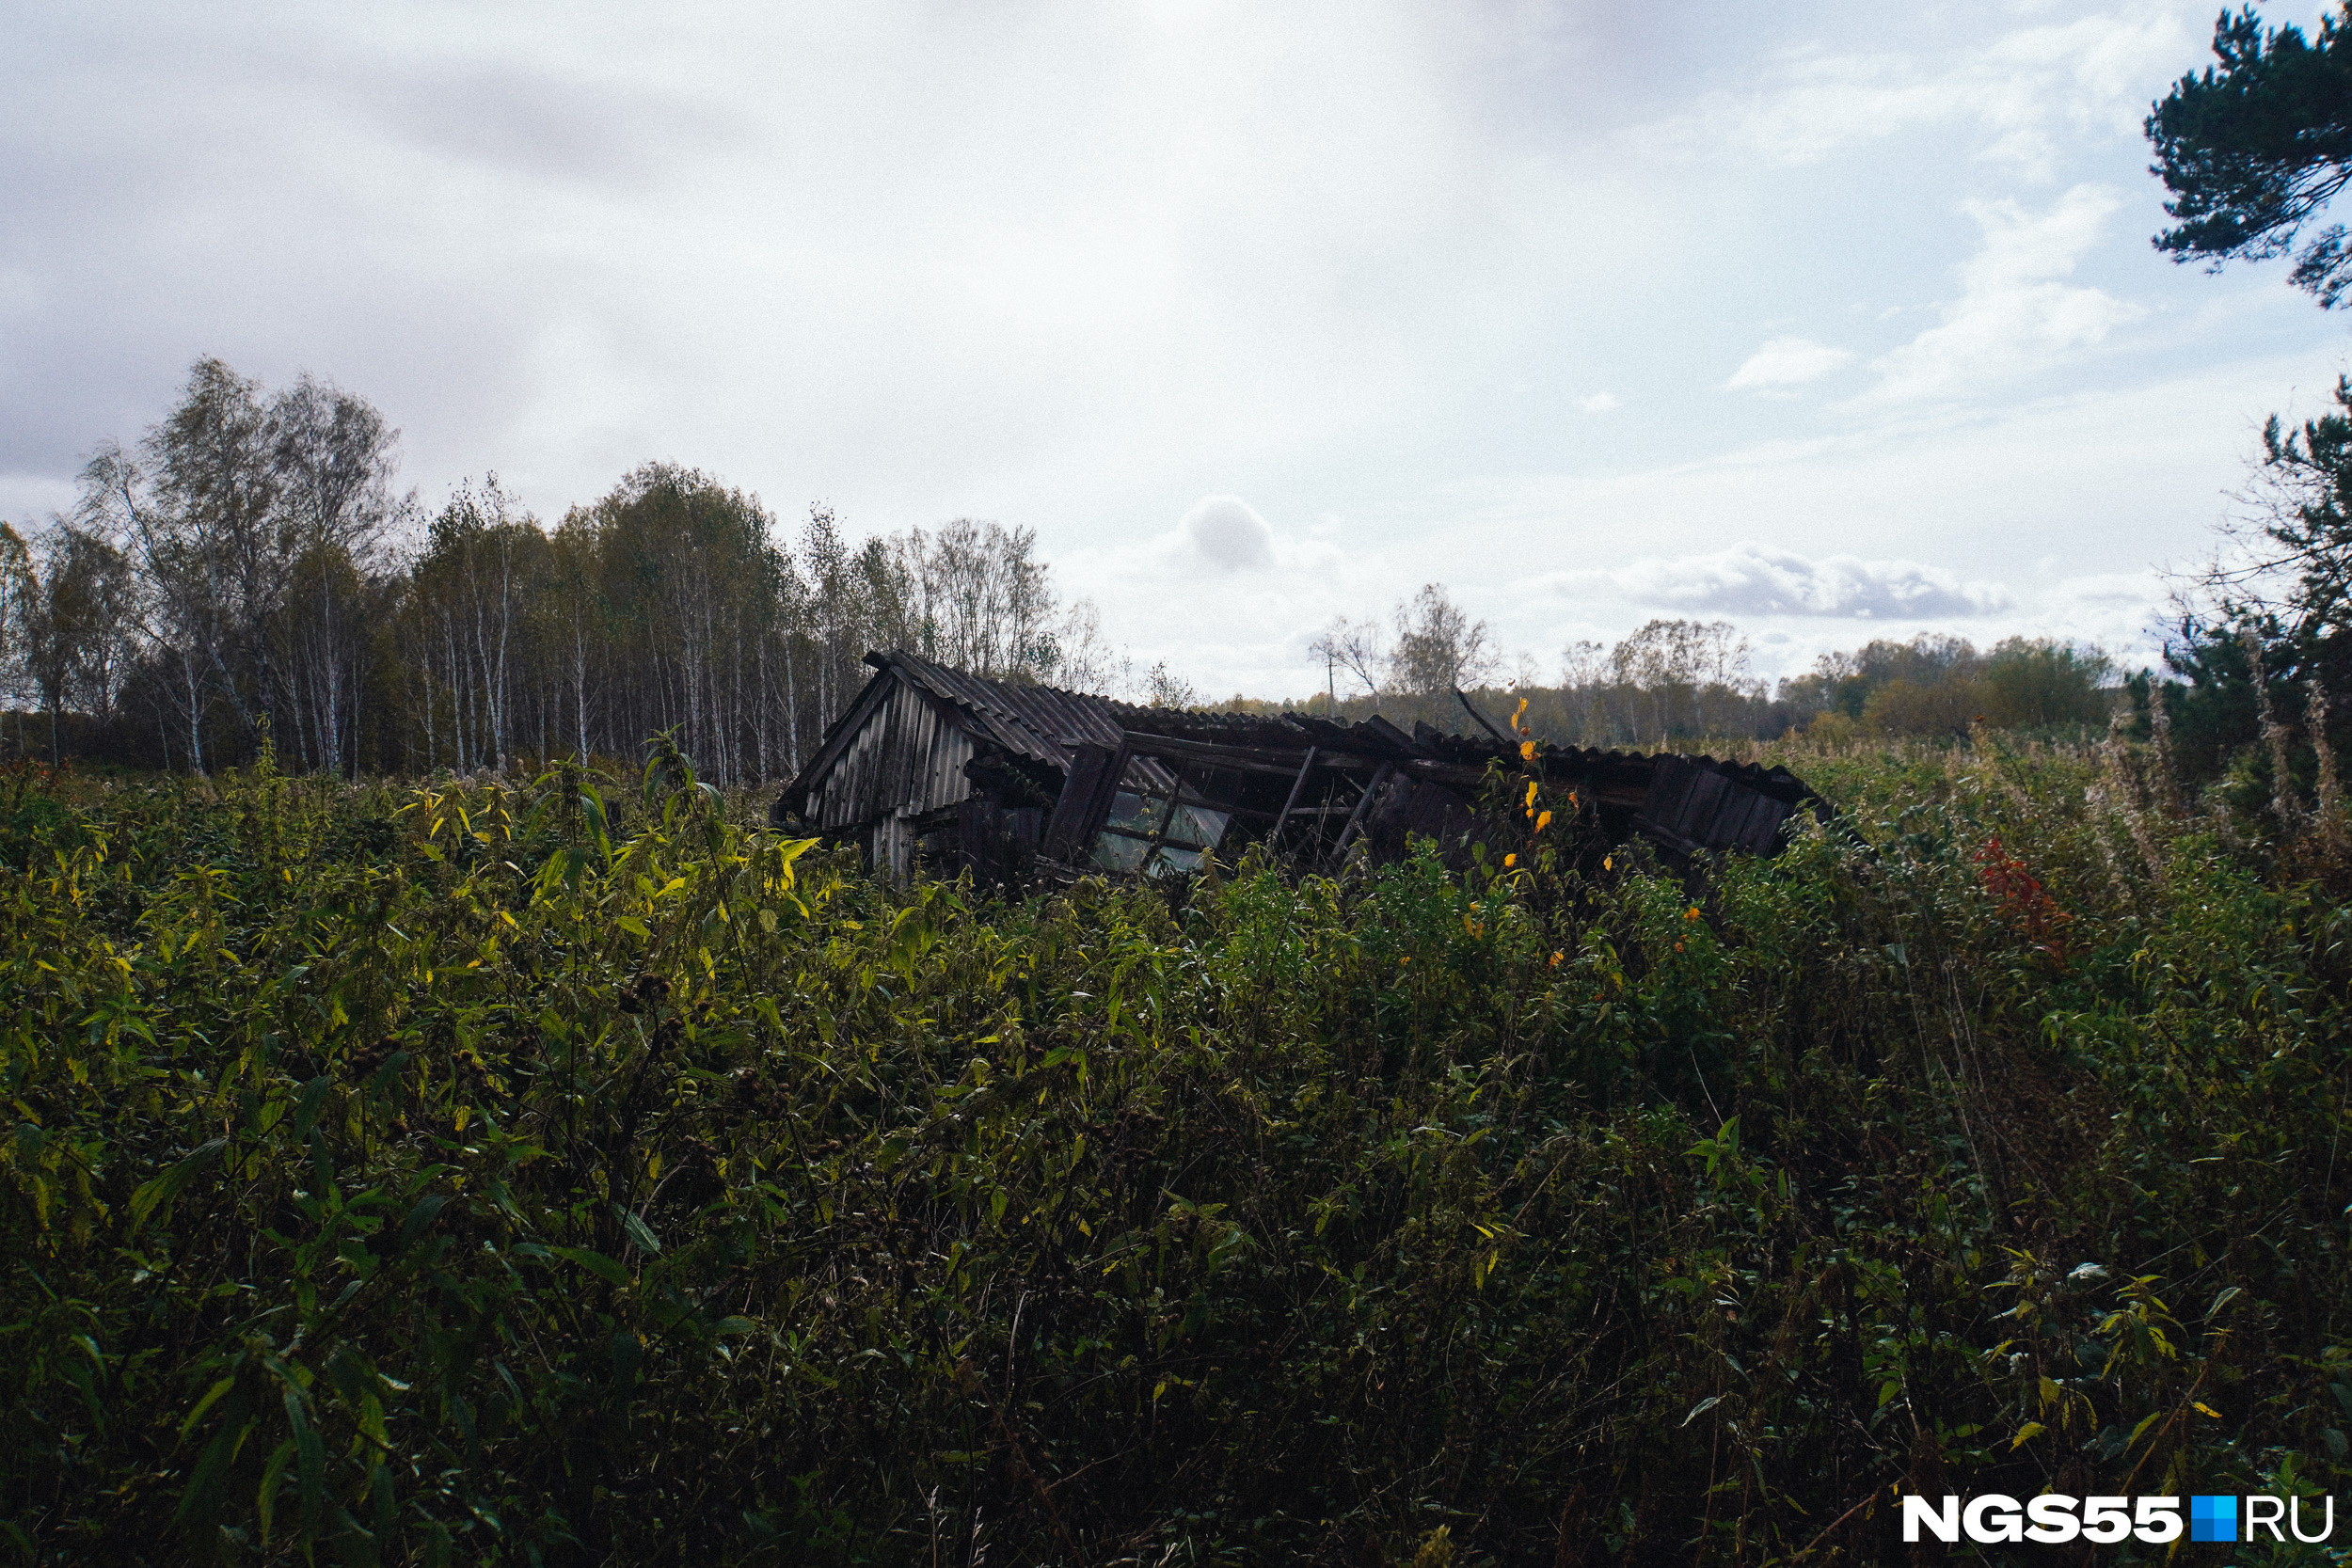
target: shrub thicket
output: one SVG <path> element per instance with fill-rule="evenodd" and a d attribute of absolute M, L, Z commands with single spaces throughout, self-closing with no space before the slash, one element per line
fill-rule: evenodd
<path fill-rule="evenodd" d="M 2351 1481 L 2345 911 L 2323 879 L 2209 822 L 2140 808 L 2110 756 L 1979 749 L 1932 756 L 1813 756 L 1804 767 L 1845 812 L 1773 862 L 1723 865 L 1701 892 L 1621 850 L 1592 879 L 1569 870 L 1578 803 L 1467 878 L 1422 859 L 1361 879 L 1294 881 L 1249 864 L 1183 895 L 1094 884 L 1013 905 L 938 884 L 893 894 L 823 851 L 744 827 L 670 754 L 627 793 L 560 772 L 526 786 L 356 787 L 248 775 L 103 785 L 18 773 L 0 793 L 0 1096 L 6 1102 L 0 1534 L 31 1561 L 725 1562 L 1818 1561 L 1895 1558 L 1893 1491 L 2340 1491 Z"/>

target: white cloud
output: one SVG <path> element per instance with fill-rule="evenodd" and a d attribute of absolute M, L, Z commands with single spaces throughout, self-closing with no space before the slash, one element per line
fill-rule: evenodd
<path fill-rule="evenodd" d="M 1276 562 L 1273 531 L 1262 516 L 1236 495 L 1214 495 L 1202 499 L 1184 515 L 1178 529 L 1194 555 L 1210 565 L 1225 572 L 1270 569 Z"/>
<path fill-rule="evenodd" d="M 976 515 L 1033 527 L 1065 593 L 1098 597 L 1109 633 L 1216 689 L 1299 690 L 1305 641 L 1334 614 L 1378 615 L 1423 581 L 1443 580 L 1513 647 L 1551 648 L 1582 605 L 1518 590 L 1522 573 L 1768 546 L 1807 558 L 1799 602 L 1878 601 L 1820 580 L 1848 551 L 2010 581 L 2029 612 L 2027 560 L 2057 549 L 2074 573 L 2192 551 L 2287 372 L 2245 359 L 2329 336 L 2273 267 L 2210 279 L 2147 251 L 2155 206 L 2136 116 L 2201 50 L 2211 14 L 2186 0 L 2022 0 L 1988 7 L 1604 8 L 1530 0 L 1444 12 L 1401 0 L 1255 8 L 1216 0 L 1022 8 L 502 8 L 358 14 L 309 8 L 190 20 L 113 0 L 24 13 L 0 122 L 12 222 L 0 227 L 0 515 L 24 521 L 69 502 L 82 454 L 160 416 L 190 358 L 210 351 L 277 386 L 307 367 L 374 400 L 405 433 L 405 483 L 439 487 L 489 467 L 552 518 L 647 457 L 675 457 L 761 493 L 787 525 L 818 496 L 860 533 Z M 1862 353 L 1834 378 L 1775 385 L 1841 398 L 1877 380 L 1860 361 L 1904 342 L 1891 368 L 1953 391 L 2099 330 L 2101 294 L 2180 307 L 2079 378 L 1959 406 L 1926 392 L 1863 420 L 1755 383 L 1719 396 L 1739 344 L 1820 331 Z M 1980 287 L 1948 269 L 1976 246 L 1960 198 L 2020 194 L 2030 215 L 2086 180 L 2137 198 L 2080 265 Z M 1835 642 L 1887 626 L 1835 612 L 1758 624 Z M 2010 359 L 1956 341 L 2006 300 Z M 1609 639 L 1674 605 L 1591 604 Z M 2303 385 L 2331 385 L 2339 343 L 2295 364 Z M 1232 490 L 1252 504 L 1187 528 L 1203 496 Z M 2199 312 L 2217 299 L 2276 301 L 2213 326 Z M 1915 310 L 1875 326 L 1853 300 Z"/>
<path fill-rule="evenodd" d="M 1782 59 L 1780 82 L 1766 90 L 1740 98 L 1717 100 L 1708 118 L 1731 121 L 1733 140 L 1783 164 L 1812 164 L 1854 143 L 1879 140 L 1913 126 L 1954 118 L 1963 105 L 1951 80 L 1925 75 L 1903 56 L 1848 55 Z"/>
<path fill-rule="evenodd" d="M 2149 569 L 2060 577 L 2045 585 L 2038 595 L 2033 630 L 2099 646 L 2126 666 L 2153 665 L 2161 660 L 2171 595 L 2178 581 L 2164 570 Z"/>
<path fill-rule="evenodd" d="M 1752 93 L 1718 96 L 1704 111 L 1692 133 L 1723 135 L 1775 162 L 1801 166 L 1840 151 L 1925 127 L 1968 127 L 1979 135 L 1974 156 L 2039 175 L 2050 171 L 2064 142 L 2085 135 L 2136 134 L 2153 86 L 2196 55 L 2198 40 L 2177 10 L 2142 2 L 2057 24 L 2014 29 L 1977 48 L 1928 60 L 1899 53 L 1784 52 L 1772 85 Z"/>
<path fill-rule="evenodd" d="M 1216 493 L 1193 504 L 1170 530 L 1140 539 L 1122 539 L 1104 530 L 1097 543 L 1054 556 L 1055 580 L 1068 597 L 1089 597 L 1104 609 L 1104 630 L 1143 669 L 1161 659 L 1217 694 L 1244 689 L 1259 695 L 1299 693 L 1321 682 L 1321 669 L 1304 652 L 1311 639 L 1337 614 L 1355 614 L 1390 597 L 1384 567 L 1330 517 L 1299 531 L 1275 528 L 1242 498 Z"/>
<path fill-rule="evenodd" d="M 1844 554 L 1815 558 L 1747 543 L 1717 553 L 1672 558 L 1647 557 L 1609 572 L 1562 574 L 1548 580 L 1558 592 L 1572 597 L 1610 595 L 1687 614 L 1820 617 L 1911 620 L 1983 616 L 2008 609 L 2014 602 L 2009 591 L 1996 582 L 1964 579 L 1954 573 L 1909 560 L 1869 560 Z"/>
<path fill-rule="evenodd" d="M 1321 613 L 1322 599 L 1357 557 L 1341 539 L 1342 530 L 1329 522 L 1300 531 L 1276 530 L 1252 505 L 1237 495 L 1220 493 L 1202 497 L 1166 531 L 1138 538 L 1101 533 L 1096 542 L 1054 555 L 1055 575 L 1066 593 L 1118 603 L 1139 639 L 1265 635 L 1265 605 L 1315 602 L 1299 615 Z"/>
<path fill-rule="evenodd" d="M 2114 191 L 2084 183 L 2069 190 L 2046 213 L 2031 216 L 2013 200 L 1972 201 L 1963 207 L 1983 231 L 1982 249 L 1961 268 L 1962 295 L 1942 309 L 1942 322 L 1873 362 L 1882 379 L 1861 402 L 1882 403 L 1963 396 L 2034 372 L 2103 341 L 2114 329 L 2142 317 L 2146 310 L 2097 289 L 2060 282 L 2096 241 L 2105 221 L 2121 204 Z"/>
<path fill-rule="evenodd" d="M 1855 357 L 1851 351 L 1820 343 L 1801 337 L 1786 336 L 1770 340 L 1745 361 L 1724 385 L 1725 390 L 1773 389 L 1809 383 L 1834 372 Z"/>

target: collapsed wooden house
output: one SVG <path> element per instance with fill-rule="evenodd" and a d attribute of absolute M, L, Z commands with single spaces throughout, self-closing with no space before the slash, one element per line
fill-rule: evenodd
<path fill-rule="evenodd" d="M 1610 843 L 1639 837 L 1677 866 L 1707 851 L 1777 852 L 1788 818 L 1817 798 L 1788 771 L 1701 757 L 1539 746 L 1531 761 L 1506 736 L 1449 735 L 1421 722 L 1409 733 L 1377 717 L 1348 725 L 1293 712 L 1277 718 L 1140 707 L 1055 689 L 981 679 L 902 651 L 867 655 L 876 673 L 771 809 L 774 824 L 860 845 L 870 864 L 895 879 L 972 871 L 980 881 L 1017 884 L 1097 873 L 1150 877 L 1192 873 L 1211 852 L 1230 864 L 1251 842 L 1301 869 L 1333 869 L 1356 854 L 1378 863 L 1404 857 L 1412 837 L 1426 837 L 1457 863 L 1483 835 L 1477 801 L 1498 762 L 1577 797 Z"/>

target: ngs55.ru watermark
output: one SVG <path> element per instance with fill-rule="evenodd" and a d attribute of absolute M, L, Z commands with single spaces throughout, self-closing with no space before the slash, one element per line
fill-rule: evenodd
<path fill-rule="evenodd" d="M 1951 1494 L 1937 1499 L 1908 1494 L 1901 1498 L 1901 1529 L 1903 1542 L 2042 1543 L 2120 1543 L 2128 1537 L 2148 1544 L 2185 1539 L 2194 1543 L 2232 1543 L 2265 1540 L 2325 1543 L 2334 1530 L 2333 1497 L 2305 1498 L 2256 1494 L 2080 1497 L 2049 1493 L 2022 1500 L 2004 1495 L 1988 1494 L 1966 1498 Z"/>

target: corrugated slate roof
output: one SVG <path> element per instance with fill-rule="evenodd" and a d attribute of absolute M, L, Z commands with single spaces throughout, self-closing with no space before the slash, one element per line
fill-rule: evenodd
<path fill-rule="evenodd" d="M 897 672 L 903 678 L 967 712 L 980 722 L 988 737 L 1009 752 L 1066 771 L 1073 746 L 1089 743 L 1116 749 L 1121 742 L 1121 726 L 1108 699 L 1041 686 L 1017 685 L 977 677 L 902 650 L 868 656 L 868 662 Z"/>
<path fill-rule="evenodd" d="M 877 676 L 828 731 L 815 756 L 778 801 L 796 810 L 806 810 L 808 797 L 854 746 L 853 730 L 874 719 L 873 700 L 885 675 L 927 694 L 961 713 L 973 736 L 1011 754 L 1067 774 L 1074 747 L 1088 743 L 1117 751 L 1122 743 L 1121 706 L 1104 698 L 1036 685 L 1019 685 L 976 676 L 902 650 L 868 653 L 865 661 L 876 669 Z M 1173 777 L 1155 758 L 1136 757 L 1127 765 L 1130 784 L 1166 789 Z"/>

